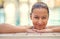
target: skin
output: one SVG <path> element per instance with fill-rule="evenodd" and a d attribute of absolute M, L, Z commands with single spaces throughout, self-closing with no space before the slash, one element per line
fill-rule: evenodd
<path fill-rule="evenodd" d="M 25 32 L 26 29 L 25 29 L 25 27 L 21 27 L 19 26 L 19 27 L 8 24 L 0 24 L 0 33 L 16 33 L 16 32 Z M 27 28 L 27 27 L 26 28 Z"/>
<path fill-rule="evenodd" d="M 43 8 L 35 8 L 33 11 L 31 16 L 30 16 L 34 26 L 34 29 L 41 30 L 41 29 L 45 29 L 45 28 L 47 24 L 48 19 L 49 15 L 48 17 L 48 13 L 47 9 Z"/>
<path fill-rule="evenodd" d="M 35 8 L 30 16 L 30 17 L 32 21 L 34 26 L 33 27 L 35 28 L 31 29 L 31 27 L 27 26 L 22 27 L 20 26 L 15 26 L 8 24 L 0 24 L 0 34 L 3 33 L 15 33 L 28 32 L 35 32 L 33 33 L 37 32 L 41 33 L 42 32 L 60 32 L 60 27 L 51 27 L 53 26 L 49 27 L 46 28 L 47 22 L 49 17 L 48 14 L 47 9 L 43 8 Z"/>

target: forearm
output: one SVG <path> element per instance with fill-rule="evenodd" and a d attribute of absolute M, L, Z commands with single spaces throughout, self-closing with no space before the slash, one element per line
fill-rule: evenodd
<path fill-rule="evenodd" d="M 54 27 L 56 28 L 52 28 L 53 32 L 59 32 L 60 34 L 60 27 Z"/>
<path fill-rule="evenodd" d="M 0 27 L 0 33 L 17 33 L 22 32 L 26 32 L 26 29 L 21 27 L 14 26 L 7 24 L 1 24 Z"/>
<path fill-rule="evenodd" d="M 58 27 L 46 28 L 48 29 L 37 30 L 33 30 L 39 33 L 57 33 L 55 32 L 60 33 L 60 26 L 56 26 Z"/>

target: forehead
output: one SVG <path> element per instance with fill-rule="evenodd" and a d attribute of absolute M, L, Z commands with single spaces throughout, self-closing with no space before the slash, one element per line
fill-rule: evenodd
<path fill-rule="evenodd" d="M 35 8 L 33 11 L 34 16 L 35 15 L 40 15 L 38 16 L 44 15 L 48 15 L 48 13 L 47 9 L 43 8 Z"/>

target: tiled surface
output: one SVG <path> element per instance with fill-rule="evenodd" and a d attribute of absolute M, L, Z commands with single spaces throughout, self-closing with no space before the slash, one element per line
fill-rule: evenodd
<path fill-rule="evenodd" d="M 16 33 L 14 34 L 0 34 L 0 39 L 60 39 L 60 33 Z"/>

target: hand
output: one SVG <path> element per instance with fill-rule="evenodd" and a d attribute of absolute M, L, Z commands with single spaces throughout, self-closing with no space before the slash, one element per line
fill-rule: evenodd
<path fill-rule="evenodd" d="M 27 29 L 27 32 L 30 33 L 36 33 L 38 31 L 35 29 Z"/>
<path fill-rule="evenodd" d="M 51 29 L 41 29 L 43 30 L 38 30 L 35 32 L 42 33 L 49 33 L 54 31 Z"/>
<path fill-rule="evenodd" d="M 34 29 L 27 29 L 27 32 L 30 33 L 50 33 L 54 31 L 51 29 L 44 29 L 40 30 Z"/>

